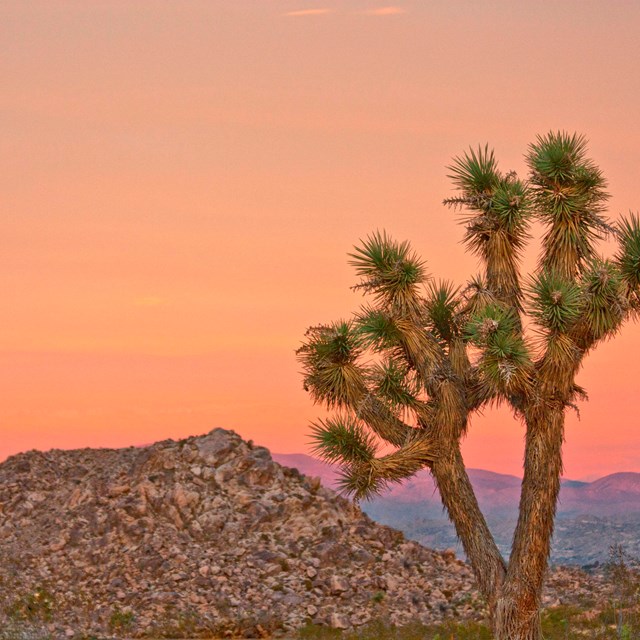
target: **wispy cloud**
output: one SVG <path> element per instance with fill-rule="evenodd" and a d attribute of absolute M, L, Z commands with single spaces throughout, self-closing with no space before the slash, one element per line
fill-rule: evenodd
<path fill-rule="evenodd" d="M 364 15 L 377 16 L 386 16 L 403 14 L 407 12 L 404 8 L 396 6 L 387 6 L 385 7 L 379 7 L 366 10 L 360 12 Z"/>
<path fill-rule="evenodd" d="M 310 9 L 291 11 L 284 14 L 286 16 L 298 17 L 307 16 L 312 16 L 325 15 L 333 12 L 333 9 L 325 8 L 319 8 L 315 9 Z"/>

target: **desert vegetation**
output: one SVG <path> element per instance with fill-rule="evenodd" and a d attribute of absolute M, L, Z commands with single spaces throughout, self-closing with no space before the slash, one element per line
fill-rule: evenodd
<path fill-rule="evenodd" d="M 588 596 L 584 596 L 568 604 L 559 604 L 541 611 L 540 626 L 543 637 L 549 640 L 630 640 L 640 637 L 640 563 L 638 558 L 629 555 L 621 545 L 613 544 L 610 548 L 609 559 L 604 568 L 605 583 L 600 583 L 599 588 Z M 345 633 L 338 630 L 309 625 L 300 631 L 299 639 L 318 640 L 342 639 L 347 640 L 490 640 L 494 637 L 489 626 L 480 622 L 451 620 L 433 626 L 417 623 L 394 627 L 380 619 L 360 629 Z"/>
<path fill-rule="evenodd" d="M 489 147 L 472 150 L 454 159 L 448 170 L 458 194 L 444 203 L 462 213 L 465 246 L 481 260 L 482 272 L 463 287 L 433 279 L 408 243 L 396 241 L 383 232 L 375 232 L 356 248 L 350 259 L 359 279 L 356 286 L 369 300 L 351 319 L 310 328 L 298 354 L 305 370 L 305 387 L 314 399 L 337 412 L 312 426 L 317 453 L 326 460 L 342 464 L 342 490 L 360 500 L 427 467 L 434 476 L 445 508 L 457 532 L 489 608 L 489 625 L 497 640 L 536 640 L 542 636 L 540 610 L 561 476 L 565 413 L 587 396 L 575 379 L 587 353 L 612 336 L 640 310 L 640 219 L 632 214 L 613 225 L 606 216 L 606 182 L 598 166 L 588 157 L 585 137 L 552 131 L 537 138 L 527 151 L 528 176 L 523 180 L 513 172 L 502 172 Z M 503 559 L 476 500 L 459 448 L 472 415 L 489 404 L 506 403 L 526 428 L 524 470 L 519 513 L 508 563 Z M 534 272 L 522 278 L 519 265 L 534 220 L 543 227 L 542 251 Z M 617 243 L 616 255 L 607 259 L 598 253 L 598 243 L 608 237 Z M 380 443 L 393 452 L 379 454 Z"/>

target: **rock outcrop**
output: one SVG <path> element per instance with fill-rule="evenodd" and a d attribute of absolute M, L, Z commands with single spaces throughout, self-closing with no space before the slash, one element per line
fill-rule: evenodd
<path fill-rule="evenodd" d="M 450 552 L 438 553 L 404 539 L 400 532 L 374 523 L 356 507 L 313 479 L 273 462 L 268 450 L 244 441 L 233 432 L 217 429 L 207 435 L 179 441 L 165 441 L 143 448 L 32 452 L 15 455 L 0 465 L 0 625 L 37 624 L 53 636 L 194 636 L 203 632 L 254 637 L 293 630 L 308 621 L 347 629 L 380 617 L 397 624 L 419 620 L 432 624 L 448 617 L 481 618 L 484 612 L 470 569 Z"/>

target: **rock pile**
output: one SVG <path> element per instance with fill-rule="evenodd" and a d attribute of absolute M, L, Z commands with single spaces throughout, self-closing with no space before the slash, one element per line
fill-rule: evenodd
<path fill-rule="evenodd" d="M 432 624 L 447 617 L 482 618 L 484 611 L 469 568 L 450 552 L 439 553 L 405 540 L 401 533 L 373 522 L 359 509 L 313 480 L 274 462 L 268 450 L 244 441 L 233 432 L 217 429 L 206 436 L 163 442 L 144 448 L 30 452 L 14 456 L 0 465 L 0 626 L 20 622 L 39 625 L 54 637 L 106 636 L 194 636 L 203 632 L 254 637 L 293 630 L 308 621 L 347 629 L 381 616 L 395 624 L 419 620 Z"/>

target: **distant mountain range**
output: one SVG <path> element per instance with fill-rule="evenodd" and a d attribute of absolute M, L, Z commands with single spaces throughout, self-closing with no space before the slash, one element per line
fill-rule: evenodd
<path fill-rule="evenodd" d="M 640 512 L 640 473 L 630 472 L 621 472 L 608 475 L 592 482 L 563 480 L 558 513 L 565 515 L 577 515 L 584 514 L 604 516 L 626 515 L 631 509 Z M 517 509 L 519 499 L 521 479 L 515 476 L 478 469 L 469 469 L 468 473 L 481 506 L 488 511 L 513 510 Z M 441 508 L 440 498 L 430 473 L 425 469 L 401 485 L 394 485 L 382 496 L 373 501 L 384 500 Z M 274 459 L 283 465 L 296 468 L 307 475 L 320 477 L 323 484 L 332 488 L 337 486 L 337 468 L 305 454 L 273 454 Z"/>
<path fill-rule="evenodd" d="M 562 481 L 552 561 L 585 565 L 606 560 L 610 545 L 620 543 L 634 556 L 640 555 L 640 473 L 622 472 L 612 474 L 591 482 L 568 480 Z M 384 494 L 362 505 L 363 510 L 376 520 L 403 530 L 407 535 L 433 548 L 452 547 L 461 552 L 453 529 L 443 512 L 439 495 L 429 471 L 424 470 L 402 484 L 393 486 Z M 468 469 L 469 475 L 478 499 L 503 553 L 508 553 L 511 537 L 517 516 L 521 479 L 515 476 L 478 469 Z M 305 454 L 273 454 L 274 459 L 283 465 L 296 468 L 306 475 L 320 477 L 324 485 L 335 488 L 337 484 L 337 468 Z"/>

